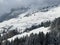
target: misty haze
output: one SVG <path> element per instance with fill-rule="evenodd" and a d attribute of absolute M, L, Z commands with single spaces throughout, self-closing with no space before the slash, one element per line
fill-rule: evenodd
<path fill-rule="evenodd" d="M 0 0 L 0 45 L 60 45 L 60 0 Z"/>

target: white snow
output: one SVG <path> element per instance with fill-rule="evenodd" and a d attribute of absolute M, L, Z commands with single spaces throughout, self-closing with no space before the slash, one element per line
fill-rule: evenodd
<path fill-rule="evenodd" d="M 19 18 L 14 18 L 7 21 L 5 21 L 1 23 L 0 24 L 0 31 L 1 29 L 4 30 L 2 27 L 6 28 L 7 30 L 10 26 L 14 26 L 9 30 L 16 29 L 17 27 L 18 31 L 22 32 L 27 28 L 31 27 L 33 25 L 37 25 L 42 23 L 40 22 L 45 22 L 50 20 L 51 21 L 52 21 L 56 18 L 60 17 L 60 6 L 52 9 L 51 9 L 47 12 L 38 12 L 33 14 L 28 17 L 24 17 L 25 13 L 21 15 L 24 15 L 22 16 L 17 17 Z"/>
<path fill-rule="evenodd" d="M 31 27 L 33 25 L 37 25 L 42 23 L 40 22 L 45 22 L 50 20 L 51 21 L 52 21 L 56 18 L 60 17 L 60 6 L 52 9 L 51 9 L 47 12 L 38 12 L 33 14 L 28 17 L 24 17 L 25 14 L 21 14 L 24 16 L 19 16 L 18 18 L 14 18 L 7 21 L 5 21 L 1 23 L 0 24 L 0 30 L 5 30 L 1 27 L 3 27 L 7 29 L 11 26 L 14 26 L 9 30 L 16 29 L 17 27 L 18 31 L 19 31 L 23 32 L 25 29 Z M 30 33 L 26 32 L 22 34 L 16 35 L 13 37 L 8 39 L 9 41 L 13 40 L 18 37 L 19 38 L 20 38 L 27 35 L 30 36 L 31 33 L 35 33 L 33 34 L 37 33 L 38 35 L 39 32 L 43 32 L 45 34 L 48 32 L 50 32 L 49 27 L 46 28 L 42 27 L 41 28 L 35 29 L 29 32 Z"/>
<path fill-rule="evenodd" d="M 45 34 L 48 32 L 50 32 L 49 27 L 46 28 L 42 27 L 41 28 L 35 29 L 29 32 L 26 32 L 22 34 L 16 35 L 13 37 L 6 40 L 11 41 L 15 39 L 15 38 L 19 38 L 20 40 L 21 37 L 25 37 L 26 35 L 30 36 L 31 33 L 35 34 L 39 34 L 39 32 L 43 32 Z"/>

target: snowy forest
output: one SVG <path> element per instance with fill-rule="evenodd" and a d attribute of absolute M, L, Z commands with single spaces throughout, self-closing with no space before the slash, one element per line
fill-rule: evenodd
<path fill-rule="evenodd" d="M 43 32 L 39 32 L 39 34 L 33 34 L 33 33 L 30 34 L 30 36 L 27 35 L 20 38 L 17 37 L 14 40 L 9 41 L 7 39 L 13 36 L 18 34 L 21 34 L 14 30 L 9 32 L 10 32 L 5 35 L 3 37 L 0 36 L 0 45 L 60 45 L 60 28 L 58 28 L 60 24 L 60 17 L 55 19 L 53 22 L 51 22 L 49 21 L 49 22 L 41 23 L 41 25 L 40 26 L 38 25 L 38 26 L 32 26 L 30 29 L 32 30 L 32 29 L 35 29 L 37 27 L 38 28 L 42 26 L 46 27 L 50 25 L 51 26 L 50 29 L 51 29 L 51 32 L 49 32 L 45 34 Z M 34 27 L 35 27 L 35 28 Z M 27 30 L 27 29 L 26 29 Z M 30 30 L 29 30 L 30 31 Z"/>

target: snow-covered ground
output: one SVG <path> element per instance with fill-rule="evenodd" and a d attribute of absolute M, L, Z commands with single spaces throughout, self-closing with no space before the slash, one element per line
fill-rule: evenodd
<path fill-rule="evenodd" d="M 0 33 L 2 33 L 4 29 L 5 30 L 6 30 L 7 33 L 7 30 L 11 30 L 16 29 L 20 32 L 26 31 L 24 30 L 27 28 L 29 28 L 33 25 L 38 25 L 42 23 L 40 22 L 52 21 L 56 18 L 60 17 L 60 6 L 57 7 L 53 8 L 46 12 L 37 12 L 32 14 L 28 16 L 25 15 L 28 13 L 28 12 L 21 14 L 16 18 L 13 18 L 11 19 L 0 23 Z M 49 28 L 51 27 L 39 27 L 41 28 L 33 29 L 33 30 L 29 32 L 25 32 L 21 34 L 13 36 L 13 37 L 6 39 L 9 41 L 13 40 L 18 37 L 19 38 L 20 38 L 27 35 L 30 36 L 31 33 L 36 34 L 34 33 L 38 34 L 39 32 L 43 32 L 45 34 L 48 32 L 50 32 Z M 2 35 L 3 37 L 3 34 Z M 4 40 L 3 39 L 3 41 L 4 41 Z"/>
<path fill-rule="evenodd" d="M 43 32 L 45 34 L 48 32 L 50 32 L 49 27 L 45 28 L 46 27 L 40 27 L 42 28 L 35 29 L 29 32 L 26 32 L 22 34 L 16 35 L 6 40 L 11 41 L 17 38 L 25 37 L 26 35 L 31 36 L 29 35 L 33 33 L 34 34 L 39 34 L 39 32 Z"/>
<path fill-rule="evenodd" d="M 48 10 L 50 11 L 44 12 L 37 12 L 33 14 L 29 15 L 31 16 L 25 17 L 23 17 L 27 14 L 26 13 L 19 15 L 19 17 L 11 19 L 7 21 L 5 21 L 1 23 L 0 24 L 0 32 L 2 32 L 2 30 L 6 29 L 4 30 L 6 30 L 11 26 L 12 26 L 9 30 L 17 29 L 18 31 L 22 32 L 27 28 L 31 27 L 33 25 L 37 25 L 42 23 L 40 22 L 45 22 L 50 20 L 51 21 L 52 21 L 56 18 L 60 17 L 60 6 L 55 8 Z M 3 29 L 3 28 L 4 28 L 5 29 Z"/>

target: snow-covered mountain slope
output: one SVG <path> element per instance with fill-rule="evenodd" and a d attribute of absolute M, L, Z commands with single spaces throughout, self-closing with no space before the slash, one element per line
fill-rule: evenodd
<path fill-rule="evenodd" d="M 0 24 L 0 32 L 4 31 L 2 30 L 7 30 L 5 31 L 10 30 L 16 29 L 21 32 L 22 32 L 27 28 L 31 27 L 33 25 L 38 25 L 42 23 L 40 22 L 45 22 L 50 20 L 51 21 L 52 21 L 56 18 L 60 17 L 60 6 L 55 8 L 48 10 L 50 11 L 44 12 L 38 12 L 34 13 L 27 17 L 26 16 L 25 17 L 26 13 L 23 14 L 18 16 L 17 18 L 14 18 L 7 21 L 5 21 L 1 23 Z"/>
<path fill-rule="evenodd" d="M 7 20 L 18 17 L 18 15 L 22 14 L 27 12 L 27 17 L 28 15 L 29 13 L 29 15 L 38 11 L 45 12 L 49 10 L 49 9 L 57 6 L 59 5 L 51 5 L 53 6 L 48 6 L 36 9 L 28 7 L 24 7 L 16 8 L 12 8 L 10 12 L 8 13 L 6 13 L 1 16 L 0 17 L 0 22 L 2 22 L 6 20 Z"/>
<path fill-rule="evenodd" d="M 31 33 L 32 35 L 32 33 L 35 34 L 39 34 L 39 32 L 43 32 L 45 34 L 48 32 L 50 32 L 49 27 L 45 28 L 46 27 L 40 27 L 42 28 L 35 29 L 29 32 L 26 32 L 22 34 L 16 35 L 12 37 L 7 39 L 9 41 L 15 40 L 15 38 L 19 38 L 20 39 L 22 37 L 24 37 L 28 35 L 29 37 Z"/>

